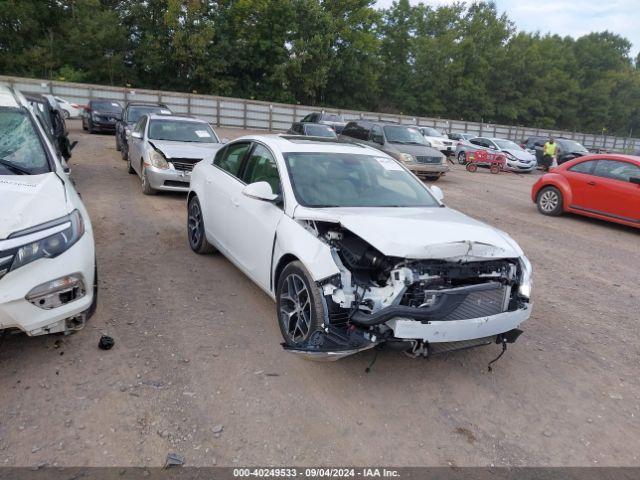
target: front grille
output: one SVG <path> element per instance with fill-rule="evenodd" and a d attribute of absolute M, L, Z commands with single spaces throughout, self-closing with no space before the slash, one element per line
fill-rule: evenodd
<path fill-rule="evenodd" d="M 185 171 L 192 171 L 196 163 L 197 163 L 203 159 L 191 158 L 172 158 L 171 162 L 176 170 Z"/>
<path fill-rule="evenodd" d="M 179 181 L 171 180 L 165 180 L 163 184 L 164 186 L 171 187 L 179 187 L 184 188 L 189 187 L 190 183 L 188 182 Z"/>
<path fill-rule="evenodd" d="M 453 342 L 445 342 L 429 343 L 429 354 L 440 354 L 460 350 L 483 346 L 495 343 L 495 336 L 494 336 L 477 339 L 468 340 Z"/>
<path fill-rule="evenodd" d="M 496 288 L 469 293 L 454 310 L 438 320 L 446 321 L 471 319 L 494 315 L 504 312 L 505 297 L 509 288 L 502 286 L 500 288 Z M 399 304 L 419 308 L 423 304 L 429 302 L 433 290 L 429 289 L 430 293 L 425 295 L 424 289 L 419 287 L 414 284 L 414 288 L 409 288 L 404 294 Z"/>
<path fill-rule="evenodd" d="M 438 156 L 417 156 L 416 158 L 418 163 L 427 164 L 440 164 L 442 160 L 442 157 Z"/>

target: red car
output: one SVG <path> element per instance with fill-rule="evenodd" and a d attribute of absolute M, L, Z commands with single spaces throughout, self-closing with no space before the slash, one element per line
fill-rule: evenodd
<path fill-rule="evenodd" d="M 533 185 L 531 195 L 533 202 L 537 204 L 539 211 L 546 215 L 558 215 L 564 212 L 570 212 L 640 228 L 640 157 L 636 156 L 609 154 L 583 156 L 564 163 L 545 174 Z"/>

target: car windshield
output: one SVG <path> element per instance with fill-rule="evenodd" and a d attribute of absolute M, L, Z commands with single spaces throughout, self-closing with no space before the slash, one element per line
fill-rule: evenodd
<path fill-rule="evenodd" d="M 575 141 L 563 139 L 558 141 L 562 149 L 568 152 L 589 152 L 584 146 L 579 143 Z"/>
<path fill-rule="evenodd" d="M 336 134 L 334 130 L 330 127 L 318 124 L 307 124 L 305 127 L 305 133 L 310 136 L 316 136 L 323 137 L 336 138 Z"/>
<path fill-rule="evenodd" d="M 439 205 L 424 185 L 402 167 L 399 163 L 387 156 L 375 156 L 363 154 L 339 153 L 328 152 L 314 153 L 289 153 L 284 155 L 296 198 L 300 204 L 309 207 L 434 207 Z"/>
<path fill-rule="evenodd" d="M 202 143 L 219 143 L 219 139 L 209 125 L 205 123 L 188 121 L 163 119 L 164 120 L 151 120 L 149 128 L 149 139 L 156 140 Z"/>
<path fill-rule="evenodd" d="M 171 113 L 168 109 L 158 106 L 144 106 L 139 105 L 128 107 L 127 120 L 130 123 L 136 123 L 140 118 L 142 116 L 149 113 L 153 113 L 162 111 L 164 113 Z"/>
<path fill-rule="evenodd" d="M 430 127 L 423 127 L 424 129 L 424 134 L 425 136 L 436 137 L 442 137 L 446 138 L 446 135 L 445 135 L 438 130 Z"/>
<path fill-rule="evenodd" d="M 4 109 L 0 109 L 0 175 L 29 175 L 45 173 L 51 171 L 43 145 L 39 138 L 34 126 L 27 113 L 20 111 Z"/>
<path fill-rule="evenodd" d="M 495 139 L 494 142 L 500 149 L 507 150 L 522 150 L 522 148 L 514 142 L 509 140 L 503 140 Z"/>
<path fill-rule="evenodd" d="M 384 127 L 384 131 L 387 141 L 391 143 L 427 145 L 424 138 L 417 129 L 404 126 L 392 126 L 388 125 Z"/>
<path fill-rule="evenodd" d="M 91 106 L 94 111 L 100 111 L 118 113 L 121 111 L 121 107 L 119 103 L 115 101 L 94 101 Z"/>
<path fill-rule="evenodd" d="M 336 122 L 342 122 L 344 121 L 342 117 L 340 115 L 336 114 L 328 114 L 326 113 L 322 115 L 322 119 L 323 121 Z"/>

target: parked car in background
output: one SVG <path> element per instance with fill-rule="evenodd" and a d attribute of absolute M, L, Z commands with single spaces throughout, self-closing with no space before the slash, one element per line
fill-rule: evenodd
<path fill-rule="evenodd" d="M 536 169 L 537 165 L 536 158 L 517 144 L 509 140 L 497 138 L 475 137 L 465 144 L 458 144 L 456 151 L 456 156 L 460 164 L 467 164 L 467 156 L 477 150 L 485 150 L 494 153 L 499 152 L 504 154 L 506 158 L 506 167 L 512 171 L 525 172 L 530 172 Z"/>
<path fill-rule="evenodd" d="M 471 139 L 476 137 L 476 135 L 471 133 L 452 132 L 448 134 L 448 138 L 457 142 L 467 142 Z"/>
<path fill-rule="evenodd" d="M 300 124 L 309 124 L 313 123 L 326 125 L 334 129 L 337 134 L 341 133 L 346 124 L 341 114 L 330 113 L 324 112 L 316 112 L 306 115 L 303 119 L 298 122 L 294 122 L 291 127 L 290 130 L 297 133 L 301 133 L 301 128 Z"/>
<path fill-rule="evenodd" d="M 589 154 L 589 151 L 581 144 L 577 141 L 561 137 L 554 137 L 554 140 L 557 144 L 557 161 L 558 165 L 573 159 Z M 527 151 L 535 155 L 538 164 L 542 165 L 542 161 L 544 144 L 549 141 L 549 137 L 539 137 L 530 137 L 525 140 L 522 145 Z"/>
<path fill-rule="evenodd" d="M 65 119 L 73 119 L 78 118 L 81 116 L 83 108 L 79 105 L 75 103 L 71 103 L 67 100 L 60 97 L 54 97 L 57 102 L 64 113 L 63 114 Z"/>
<path fill-rule="evenodd" d="M 115 130 L 116 150 L 121 152 L 122 160 L 127 160 L 127 151 L 128 147 L 127 140 L 127 129 L 131 129 L 132 126 L 136 124 L 142 115 L 155 112 L 171 115 L 171 110 L 164 104 L 160 103 L 138 102 L 128 102 L 122 112 L 121 118 L 117 120 Z"/>
<path fill-rule="evenodd" d="M 516 242 L 506 234 L 443 205 L 439 187 L 428 188 L 398 162 L 378 150 L 359 143 L 320 141 L 311 137 L 266 135 L 241 137 L 218 152 L 213 163 L 204 161 L 195 166 L 187 206 L 187 232 L 190 249 L 199 254 L 220 251 L 276 302 L 277 319 L 287 351 L 311 359 L 335 360 L 381 345 L 419 357 L 482 345 L 513 343 L 521 332 L 517 327 L 531 315 L 531 265 Z"/>
<path fill-rule="evenodd" d="M 71 156 L 71 151 L 75 145 L 70 142 L 68 136 L 68 132 L 64 118 L 63 112 L 55 101 L 52 96 L 47 96 L 35 94 L 30 94 L 25 96 L 34 110 L 34 112 L 46 134 L 56 149 L 57 153 L 64 159 L 64 167 L 67 168 L 66 162 Z"/>
<path fill-rule="evenodd" d="M 82 127 L 90 133 L 99 132 L 115 132 L 116 126 L 116 122 L 122 117 L 122 107 L 118 101 L 106 99 L 98 99 L 96 100 L 91 100 L 82 115 Z"/>
<path fill-rule="evenodd" d="M 54 333 L 69 333 L 82 328 L 95 309 L 97 298 L 97 275 L 92 227 L 88 214 L 60 160 L 54 146 L 38 121 L 26 98 L 19 92 L 7 87 L 0 86 L 0 333 L 16 329 L 32 336 Z"/>
<path fill-rule="evenodd" d="M 166 115 L 157 113 L 143 115 L 132 129 L 128 138 L 128 172 L 139 176 L 141 180 L 141 187 L 144 194 L 151 195 L 160 190 L 169 191 L 188 191 L 192 170 L 197 163 L 204 160 L 211 162 L 215 154 L 223 145 L 208 122 L 191 117 Z"/>
<path fill-rule="evenodd" d="M 447 136 L 436 129 L 431 127 L 415 126 L 415 127 L 425 138 L 428 145 L 438 150 L 447 156 L 455 154 L 455 142 L 449 139 Z"/>
<path fill-rule="evenodd" d="M 365 144 L 384 152 L 404 164 L 407 168 L 420 177 L 430 180 L 437 180 L 449 170 L 445 156 L 439 151 L 429 146 L 421 133 L 413 127 L 393 123 L 358 120 L 347 124 L 342 133 L 338 138 L 344 142 Z"/>
<path fill-rule="evenodd" d="M 334 129 L 326 125 L 314 123 L 301 123 L 301 122 L 293 125 L 287 133 L 295 135 L 300 135 L 322 137 L 337 139 L 337 135 Z"/>
<path fill-rule="evenodd" d="M 539 211 L 544 214 L 554 216 L 565 212 L 569 212 L 640 228 L 640 156 L 612 155 L 587 155 L 566 162 L 543 175 L 532 187 L 531 196 L 533 202 L 537 204 Z"/>

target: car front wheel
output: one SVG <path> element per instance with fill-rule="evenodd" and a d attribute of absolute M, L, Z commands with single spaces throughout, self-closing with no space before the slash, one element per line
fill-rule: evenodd
<path fill-rule="evenodd" d="M 457 157 L 459 165 L 465 165 L 466 163 L 466 156 L 465 152 L 460 152 Z"/>
<path fill-rule="evenodd" d="M 322 328 L 324 313 L 324 307 L 319 289 L 302 263 L 297 260 L 288 264 L 282 272 L 278 280 L 276 295 L 277 314 L 279 326 L 286 345 L 299 348 L 304 346 L 314 332 Z"/>
<path fill-rule="evenodd" d="M 555 187 L 549 186 L 542 189 L 539 193 L 537 199 L 537 206 L 539 211 L 543 214 L 552 216 L 556 216 L 561 214 L 563 210 L 563 202 L 562 193 Z"/>
<path fill-rule="evenodd" d="M 146 170 L 146 169 L 143 164 L 142 166 L 141 164 L 141 186 L 143 194 L 148 195 L 154 195 L 158 192 L 150 185 Z"/>

